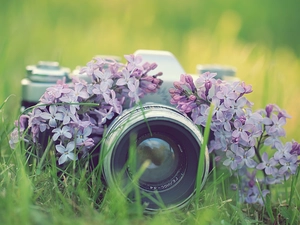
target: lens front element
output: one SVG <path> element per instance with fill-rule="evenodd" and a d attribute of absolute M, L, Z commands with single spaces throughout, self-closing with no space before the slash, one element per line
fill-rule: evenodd
<path fill-rule="evenodd" d="M 185 163 L 184 156 L 180 150 L 180 146 L 176 145 L 174 141 L 165 134 L 160 133 L 156 133 L 152 135 L 148 134 L 143 136 L 138 141 L 137 152 L 137 168 L 139 169 L 146 162 L 148 162 L 147 167 L 141 176 L 139 181 L 140 183 L 140 187 L 148 190 L 159 189 L 163 189 L 163 184 L 170 181 L 176 179 L 174 178 L 180 179 L 179 174 L 184 172 Z"/>

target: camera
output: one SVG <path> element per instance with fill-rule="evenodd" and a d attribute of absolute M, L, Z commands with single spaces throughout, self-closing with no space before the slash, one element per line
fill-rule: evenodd
<path fill-rule="evenodd" d="M 142 57 L 143 61 L 157 63 L 158 67 L 153 71 L 159 71 L 163 73 L 163 82 L 157 92 L 147 94 L 141 99 L 141 105 L 131 107 L 127 105 L 121 114 L 116 116 L 108 124 L 99 147 L 101 167 L 104 179 L 108 188 L 117 187 L 131 202 L 136 200 L 134 188 L 126 189 L 134 184 L 139 191 L 141 203 L 145 205 L 145 212 L 151 213 L 161 210 L 170 210 L 184 207 L 193 197 L 197 187 L 203 188 L 208 175 L 210 163 L 208 151 L 204 152 L 205 158 L 202 170 L 203 174 L 200 184 L 196 184 L 199 158 L 203 137 L 199 129 L 190 118 L 180 112 L 170 104 L 169 90 L 181 74 L 185 74 L 184 70 L 172 53 L 166 51 L 138 50 L 134 54 Z M 35 65 L 27 66 L 27 78 L 22 79 L 22 110 L 38 103 L 40 98 L 48 87 L 56 83 L 57 79 L 64 79 L 70 83 L 72 76 L 91 82 L 86 74 L 79 74 L 77 68 L 73 72 L 68 68 L 60 67 L 58 63 L 42 61 Z M 197 66 L 198 74 L 206 71 L 217 72 L 220 78 L 235 79 L 235 70 L 229 67 L 225 68 L 214 65 Z M 107 60 L 112 59 L 116 61 L 116 57 L 104 56 Z M 130 159 L 133 163 L 127 163 Z"/>

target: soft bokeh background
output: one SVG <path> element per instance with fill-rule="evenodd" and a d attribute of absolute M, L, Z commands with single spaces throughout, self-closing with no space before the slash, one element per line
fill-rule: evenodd
<path fill-rule="evenodd" d="M 262 0 L 243 1 L 235 0 L 132 0 L 112 0 L 108 1 L 100 0 L 43 0 L 39 1 L 33 0 L 0 0 L 0 104 L 8 95 L 15 94 L 9 100 L 5 107 L 6 119 L 13 121 L 16 117 L 21 96 L 20 87 L 20 80 L 25 77 L 25 65 L 34 64 L 41 60 L 54 60 L 59 61 L 61 65 L 73 68 L 78 65 L 85 65 L 94 55 L 101 54 L 123 55 L 132 53 L 138 49 L 168 50 L 174 54 L 188 73 L 195 73 L 195 68 L 197 64 L 215 63 L 235 66 L 239 77 L 247 83 L 252 85 L 254 91 L 249 97 L 255 104 L 254 108 L 258 109 L 270 102 L 275 103 L 286 109 L 293 118 L 289 120 L 286 127 L 288 140 L 294 138 L 300 142 L 298 129 L 300 122 L 299 112 L 300 98 L 299 77 L 300 69 L 299 58 L 300 54 L 299 29 L 300 16 L 299 12 L 300 2 L 295 0 L 284 1 Z M 178 78 L 180 74 L 174 74 L 174 80 Z"/>

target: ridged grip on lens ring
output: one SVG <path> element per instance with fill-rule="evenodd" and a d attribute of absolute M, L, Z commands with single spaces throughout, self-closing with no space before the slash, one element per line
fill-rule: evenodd
<path fill-rule="evenodd" d="M 167 106 L 153 103 L 152 104 L 147 103 L 141 107 L 139 106 L 126 110 L 111 123 L 106 132 L 103 139 L 104 141 L 101 148 L 101 156 L 103 164 L 103 171 L 105 179 L 107 183 L 108 187 L 116 185 L 115 175 L 113 170 L 112 159 L 114 152 L 116 146 L 118 146 L 119 140 L 123 138 L 127 132 L 132 127 L 139 123 L 149 120 L 158 120 L 169 121 L 173 123 L 176 123 L 186 129 L 189 134 L 198 142 L 200 146 L 203 141 L 203 137 L 199 129 L 195 126 L 191 120 L 183 115 L 177 110 L 174 108 Z M 202 178 L 202 182 L 199 188 L 202 188 L 206 181 L 209 169 L 209 158 L 207 149 L 206 148 L 205 157 L 205 163 L 204 174 Z M 194 194 L 195 189 L 186 200 L 179 205 L 178 204 L 173 207 L 168 207 L 167 210 L 177 209 L 182 207 L 186 205 Z M 151 213 L 157 211 L 157 209 L 146 208 L 147 213 Z"/>

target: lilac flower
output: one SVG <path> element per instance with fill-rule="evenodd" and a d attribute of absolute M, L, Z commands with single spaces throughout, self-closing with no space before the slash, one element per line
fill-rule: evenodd
<path fill-rule="evenodd" d="M 95 62 L 95 60 L 93 60 L 89 62 L 88 61 L 87 66 L 81 68 L 80 73 L 83 74 L 81 73 L 85 73 L 89 76 L 93 78 L 93 80 L 95 80 L 94 73 L 94 72 L 98 67 L 98 66 Z"/>
<path fill-rule="evenodd" d="M 112 119 L 114 115 L 113 110 L 112 112 L 113 108 L 114 107 L 110 107 L 109 111 L 106 110 L 108 109 L 98 110 L 94 110 L 98 115 L 99 113 L 101 120 L 100 118 L 100 123 L 103 124 L 105 124 L 107 121 L 108 120 Z"/>
<path fill-rule="evenodd" d="M 44 119 L 49 120 L 49 126 L 52 127 L 57 127 L 57 122 L 56 120 L 62 121 L 63 119 L 63 114 L 59 112 L 57 112 L 57 107 L 54 105 L 50 105 L 49 108 L 49 113 L 47 112 L 43 112 L 39 115 Z"/>
<path fill-rule="evenodd" d="M 17 127 L 11 132 L 10 137 L 9 144 L 12 149 L 15 149 L 16 148 L 16 144 L 19 143 L 20 139 L 19 131 Z"/>
<path fill-rule="evenodd" d="M 257 126 L 253 125 L 252 124 L 252 128 L 249 132 L 248 130 L 248 143 L 243 145 L 247 146 L 252 147 L 256 145 L 263 132 L 262 131 L 262 130 L 257 128 Z"/>
<path fill-rule="evenodd" d="M 284 117 L 278 118 L 278 116 L 274 114 L 272 114 L 271 117 L 273 124 L 271 126 L 267 126 L 266 128 L 267 134 L 272 135 L 285 136 L 285 132 L 283 128 L 282 127 L 284 124 L 285 126 L 286 121 Z"/>
<path fill-rule="evenodd" d="M 224 129 L 229 132 L 230 132 L 232 127 L 231 126 L 231 121 L 233 118 L 233 114 L 232 112 L 228 110 L 229 111 L 226 111 L 223 113 L 224 117 L 223 125 L 222 123 Z"/>
<path fill-rule="evenodd" d="M 21 115 L 19 118 L 19 120 L 16 120 L 14 124 L 21 132 L 25 130 L 28 124 L 29 116 L 27 115 Z"/>
<path fill-rule="evenodd" d="M 142 95 L 149 93 L 154 93 L 158 88 L 160 83 L 160 79 L 158 79 L 148 76 L 144 76 L 146 77 L 143 77 L 139 80 L 140 82 L 139 86 L 141 91 L 144 94 Z"/>
<path fill-rule="evenodd" d="M 73 152 L 75 148 L 75 144 L 72 140 L 72 142 L 69 142 L 66 147 L 60 144 L 55 146 L 57 151 L 61 154 L 61 155 L 58 161 L 59 165 L 60 165 L 66 162 L 66 161 L 73 160 L 77 160 L 78 158 L 79 157 L 75 154 Z"/>
<path fill-rule="evenodd" d="M 110 93 L 110 91 L 108 89 L 104 91 L 102 91 L 99 84 L 94 84 L 96 85 L 93 85 L 91 89 L 92 89 L 92 93 L 103 97 L 106 103 L 108 103 L 110 99 L 109 95 Z"/>
<path fill-rule="evenodd" d="M 90 97 L 88 93 L 87 94 L 86 86 L 81 83 L 75 83 L 74 86 L 74 95 L 77 97 L 77 101 L 79 97 L 83 99 L 86 99 Z"/>
<path fill-rule="evenodd" d="M 274 155 L 274 159 L 278 161 L 282 158 L 285 157 L 290 157 L 291 153 L 290 153 L 292 149 L 292 144 L 291 142 L 287 142 L 284 146 L 281 142 L 277 143 L 276 142 L 275 146 L 277 150 Z"/>
<path fill-rule="evenodd" d="M 193 109 L 192 112 L 191 116 L 193 120 L 193 121 L 195 124 L 205 126 L 206 124 L 207 119 L 209 111 L 209 106 L 205 104 L 202 104 L 198 107 Z"/>
<path fill-rule="evenodd" d="M 251 124 L 255 126 L 256 128 L 261 129 L 262 124 L 263 120 L 263 119 L 262 115 L 258 112 L 252 112 L 252 110 L 248 108 L 244 110 L 246 111 L 245 115 L 246 119 L 245 124 Z"/>
<path fill-rule="evenodd" d="M 132 105 L 132 102 L 137 102 L 135 103 L 139 102 L 139 98 L 140 99 L 138 91 L 139 89 L 138 90 L 139 84 L 139 80 L 135 80 L 135 82 L 131 85 L 133 86 L 129 86 L 129 91 L 128 96 L 129 96 L 131 100 L 131 104 L 129 105 Z"/>
<path fill-rule="evenodd" d="M 37 108 L 34 108 L 32 113 L 30 117 L 29 118 L 28 123 L 28 127 L 31 127 L 33 135 L 33 137 L 37 137 L 39 135 L 36 133 L 40 132 L 44 132 L 48 127 L 48 126 L 43 120 L 41 117 L 42 112 L 41 109 Z"/>
<path fill-rule="evenodd" d="M 224 102 L 225 107 L 228 108 L 231 106 L 236 99 L 237 96 L 236 95 L 228 86 L 223 86 L 220 91 L 217 92 L 216 95 L 219 99 L 223 100 Z"/>
<path fill-rule="evenodd" d="M 236 138 L 240 137 L 246 142 L 250 141 L 249 140 L 249 133 L 248 133 L 253 127 L 253 125 L 247 124 L 243 125 L 241 121 L 238 119 L 237 119 L 234 121 L 234 125 L 235 129 L 232 134 L 232 137 Z"/>
<path fill-rule="evenodd" d="M 71 159 L 78 159 L 73 152 L 76 144 L 79 148 L 81 153 L 87 153 L 91 147 L 96 142 L 100 142 L 104 131 L 104 125 L 110 120 L 114 118 L 115 113 L 121 113 L 125 104 L 138 102 L 140 98 L 147 94 L 156 92 L 162 83 L 162 80 L 157 77 L 163 74 L 159 73 L 150 76 L 148 72 L 156 68 L 156 63 L 142 63 L 141 56 L 127 55 L 126 58 L 128 63 L 124 64 L 114 61 L 99 58 L 95 58 L 82 68 L 80 73 L 85 73 L 93 79 L 92 83 L 88 83 L 78 78 L 72 78 L 72 84 L 66 84 L 64 80 L 58 81 L 56 85 L 49 87 L 41 98 L 42 103 L 50 104 L 45 106 L 38 106 L 26 115 L 22 115 L 15 126 L 20 126 L 11 133 L 11 138 L 10 143 L 13 147 L 18 141 L 20 135 L 24 136 L 23 141 L 38 144 L 39 138 L 41 133 L 48 131 L 46 135 L 50 135 L 53 141 L 60 144 L 55 147 L 58 152 L 62 154 L 59 158 L 59 165 Z M 189 75 L 186 82 L 192 85 L 193 81 Z M 126 96 L 129 101 L 125 101 Z M 89 107 L 89 103 L 94 106 Z M 96 104 L 100 108 L 95 108 Z M 65 147 L 68 142 L 69 144 Z"/>
<path fill-rule="evenodd" d="M 293 140 L 292 143 L 292 149 L 290 153 L 293 154 L 298 155 L 299 157 L 300 153 L 300 144 L 297 142 Z"/>
<path fill-rule="evenodd" d="M 232 151 L 228 150 L 226 151 L 226 155 L 227 159 L 223 162 L 223 166 L 224 165 L 231 168 L 233 170 L 239 169 L 238 168 L 239 163 L 243 160 L 242 159 L 240 156 L 235 155 Z"/>
<path fill-rule="evenodd" d="M 251 188 L 249 188 L 245 201 L 248 203 L 252 204 L 255 203 L 259 203 L 260 205 L 264 205 L 263 200 L 268 193 L 270 193 L 270 191 L 268 190 L 262 190 L 262 197 L 257 186 L 256 185 Z"/>
<path fill-rule="evenodd" d="M 79 146 L 83 145 L 87 147 L 90 147 L 94 145 L 94 142 L 92 138 L 89 138 L 89 134 L 90 136 L 92 132 L 92 128 L 93 127 L 89 126 L 83 129 L 79 129 L 76 136 L 76 145 L 81 145 Z"/>
<path fill-rule="evenodd" d="M 264 145 L 269 146 L 272 148 L 275 148 L 276 145 L 281 144 L 281 142 L 278 136 L 274 135 L 275 136 L 269 136 L 265 139 L 264 144 Z"/>
<path fill-rule="evenodd" d="M 73 89 L 71 89 L 68 86 L 68 85 L 63 82 L 59 83 L 58 81 L 57 84 L 46 89 L 46 91 L 39 100 L 43 103 L 49 104 L 50 103 L 55 103 L 59 97 L 60 98 L 63 94 L 68 93 Z"/>
<path fill-rule="evenodd" d="M 76 117 L 75 113 L 73 113 L 71 112 L 71 108 L 67 108 L 64 106 L 59 106 L 58 109 L 58 111 L 62 113 L 63 115 L 63 125 L 64 125 L 68 124 L 71 120 L 71 119 L 76 122 L 78 119 Z"/>
<path fill-rule="evenodd" d="M 123 69 L 122 72 L 122 77 L 117 80 L 116 85 L 121 86 L 126 85 L 130 86 L 133 85 L 133 84 L 135 80 L 135 78 L 131 77 L 129 71 L 125 69 Z"/>
<path fill-rule="evenodd" d="M 277 170 L 275 166 L 277 165 L 277 163 L 274 159 L 273 157 L 269 159 L 268 160 L 268 155 L 265 151 L 262 156 L 262 160 L 263 162 L 258 164 L 256 168 L 260 170 L 264 170 L 267 175 L 271 175 L 275 176 L 278 170 Z"/>
<path fill-rule="evenodd" d="M 284 174 L 289 171 L 293 174 L 295 174 L 297 169 L 297 156 L 295 155 L 290 155 L 279 159 L 279 161 L 282 166 L 279 170 L 279 174 Z"/>
<path fill-rule="evenodd" d="M 194 83 L 193 80 L 192 76 L 187 74 L 184 76 L 185 80 L 185 84 L 189 89 L 190 90 L 193 92 L 193 90 L 194 92 L 196 88 Z"/>
<path fill-rule="evenodd" d="M 253 187 L 255 186 L 256 180 L 256 175 L 257 171 L 255 170 L 250 173 L 248 170 L 246 173 L 247 178 L 249 179 L 247 183 L 248 187 L 252 188 Z"/>
<path fill-rule="evenodd" d="M 138 65 L 142 62 L 142 60 L 141 56 L 138 55 L 136 56 L 132 54 L 130 55 L 126 55 L 124 56 L 128 62 L 127 67 L 128 70 L 131 71 L 135 69 L 135 68 L 140 69 L 142 69 L 142 67 Z"/>
<path fill-rule="evenodd" d="M 240 166 L 243 166 L 244 164 L 249 168 L 254 168 L 257 164 L 252 158 L 254 157 L 255 153 L 254 147 L 252 147 L 246 151 L 241 147 L 236 146 L 235 152 L 238 157 L 239 155 L 242 159 L 241 163 L 240 161 Z"/>
<path fill-rule="evenodd" d="M 220 103 L 220 100 L 216 98 L 212 100 L 212 102 L 214 106 L 213 116 L 216 116 L 216 119 L 221 122 L 224 122 L 225 120 L 224 116 L 224 112 L 226 112 L 228 110 L 223 103 Z M 210 108 L 206 109 L 209 110 L 209 109 Z"/>
<path fill-rule="evenodd" d="M 223 129 L 216 129 L 214 132 L 215 141 L 219 142 L 220 144 L 220 149 L 222 150 L 226 150 L 229 143 L 229 141 L 231 137 L 231 132 L 229 132 Z"/>
<path fill-rule="evenodd" d="M 200 76 L 199 77 L 195 82 L 197 88 L 203 87 L 204 86 L 207 92 L 208 92 L 208 91 L 212 86 L 215 81 L 214 77 L 218 74 L 214 73 L 207 72 L 205 73 Z"/>
<path fill-rule="evenodd" d="M 61 128 L 57 128 L 52 130 L 52 133 L 54 133 L 52 137 L 53 141 L 56 141 L 59 137 L 72 138 L 72 133 L 70 132 L 71 130 L 69 126 L 64 126 Z"/>
<path fill-rule="evenodd" d="M 123 98 L 120 100 L 119 101 L 116 97 L 116 93 L 112 90 L 111 91 L 111 98 L 108 103 L 113 107 L 114 111 L 118 113 L 119 115 L 122 111 Z"/>
<path fill-rule="evenodd" d="M 111 88 L 113 84 L 112 75 L 110 71 L 108 70 L 103 71 L 105 72 L 101 72 L 98 68 L 95 72 L 94 70 L 94 76 L 95 74 L 96 78 L 99 78 L 100 80 L 100 89 L 103 93 L 104 92 L 110 88 Z"/>
<path fill-rule="evenodd" d="M 237 116 L 238 117 L 240 117 L 244 115 L 245 113 L 244 109 L 247 104 L 247 99 L 245 97 L 241 97 L 239 98 L 234 102 L 233 103 L 230 107 L 234 112 Z"/>
<path fill-rule="evenodd" d="M 212 153 L 213 151 L 220 150 L 222 149 L 222 145 L 220 141 L 215 140 L 211 140 L 209 143 L 208 149 L 209 153 Z"/>

